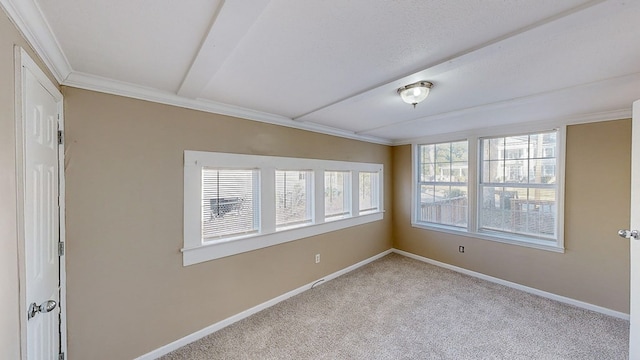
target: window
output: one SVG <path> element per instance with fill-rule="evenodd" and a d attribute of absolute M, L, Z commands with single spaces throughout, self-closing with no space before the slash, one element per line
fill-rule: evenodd
<path fill-rule="evenodd" d="M 325 218 L 328 220 L 343 218 L 350 215 L 351 211 L 350 176 L 350 172 L 340 171 L 325 171 L 324 175 L 324 192 Z"/>
<path fill-rule="evenodd" d="M 414 226 L 455 233 L 463 232 L 467 235 L 485 239 L 517 244 L 555 251 L 563 251 L 562 215 L 563 211 L 563 170 L 564 128 L 551 131 L 529 133 L 510 136 L 488 136 L 484 137 L 470 136 L 464 141 L 415 145 L 415 205 L 412 210 L 412 222 Z"/>
<path fill-rule="evenodd" d="M 379 220 L 383 219 L 383 186 L 382 182 L 383 166 L 379 164 L 281 157 L 190 151 L 184 151 L 184 230 L 183 265 L 188 265 L 219 258 Z M 360 173 L 370 181 L 351 181 L 359 178 Z M 368 210 L 354 213 L 353 209 L 364 209 Z"/>
<path fill-rule="evenodd" d="M 418 189 L 419 198 L 418 205 L 418 221 L 422 222 L 460 227 L 466 227 L 468 223 L 468 148 L 467 141 L 422 145 L 418 145 L 419 162 Z"/>
<path fill-rule="evenodd" d="M 210 241 L 227 237 L 253 233 L 257 232 L 258 228 L 257 204 L 255 200 L 259 198 L 258 193 L 258 173 L 254 170 L 237 170 L 202 168 L 202 233 L 203 241 Z"/>
<path fill-rule="evenodd" d="M 276 207 L 276 226 L 278 230 L 285 229 L 312 223 L 312 217 L 313 191 L 312 187 L 313 171 L 284 170 L 275 170 L 275 177 Z"/>
<path fill-rule="evenodd" d="M 487 138 L 481 139 L 481 179 L 479 187 L 479 207 L 480 213 L 479 230 L 484 231 L 496 231 L 555 241 L 557 234 L 557 195 L 556 166 L 557 160 L 554 156 L 557 140 L 555 132 L 550 132 L 507 137 Z"/>
<path fill-rule="evenodd" d="M 378 172 L 359 172 L 359 213 L 362 214 L 378 211 Z"/>

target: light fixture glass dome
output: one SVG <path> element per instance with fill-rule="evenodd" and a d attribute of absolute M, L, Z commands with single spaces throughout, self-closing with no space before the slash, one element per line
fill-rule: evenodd
<path fill-rule="evenodd" d="M 426 99 L 429 94 L 430 88 L 434 85 L 430 82 L 426 81 L 422 81 L 407 85 L 396 90 L 406 104 L 411 104 L 415 107 L 419 103 Z"/>

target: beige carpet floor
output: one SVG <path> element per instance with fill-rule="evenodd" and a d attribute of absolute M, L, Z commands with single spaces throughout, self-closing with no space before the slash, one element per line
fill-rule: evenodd
<path fill-rule="evenodd" d="M 278 304 L 164 356 L 163 360 L 186 359 L 442 359 L 544 359 L 617 360 L 628 359 L 629 322 L 533 295 L 427 264 L 396 254 L 391 254 L 385 257 Z"/>

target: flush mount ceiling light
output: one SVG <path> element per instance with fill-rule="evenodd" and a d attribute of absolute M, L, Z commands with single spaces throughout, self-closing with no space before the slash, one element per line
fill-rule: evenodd
<path fill-rule="evenodd" d="M 415 83 L 407 85 L 396 90 L 406 104 L 412 104 L 414 107 L 419 103 L 426 99 L 429 94 L 430 89 L 434 85 L 428 81 L 420 81 Z"/>

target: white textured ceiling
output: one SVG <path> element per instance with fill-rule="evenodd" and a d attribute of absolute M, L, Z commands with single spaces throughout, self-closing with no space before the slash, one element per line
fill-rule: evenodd
<path fill-rule="evenodd" d="M 352 0 L 287 0 L 0 0 L 3 6 L 64 84 L 119 94 L 384 143 L 402 143 L 421 137 L 499 125 L 629 113 L 632 101 L 640 97 L 640 0 L 527 0 L 416 0 L 412 1 Z M 401 101 L 395 89 L 421 79 L 435 83 L 430 96 L 414 109 Z"/>

